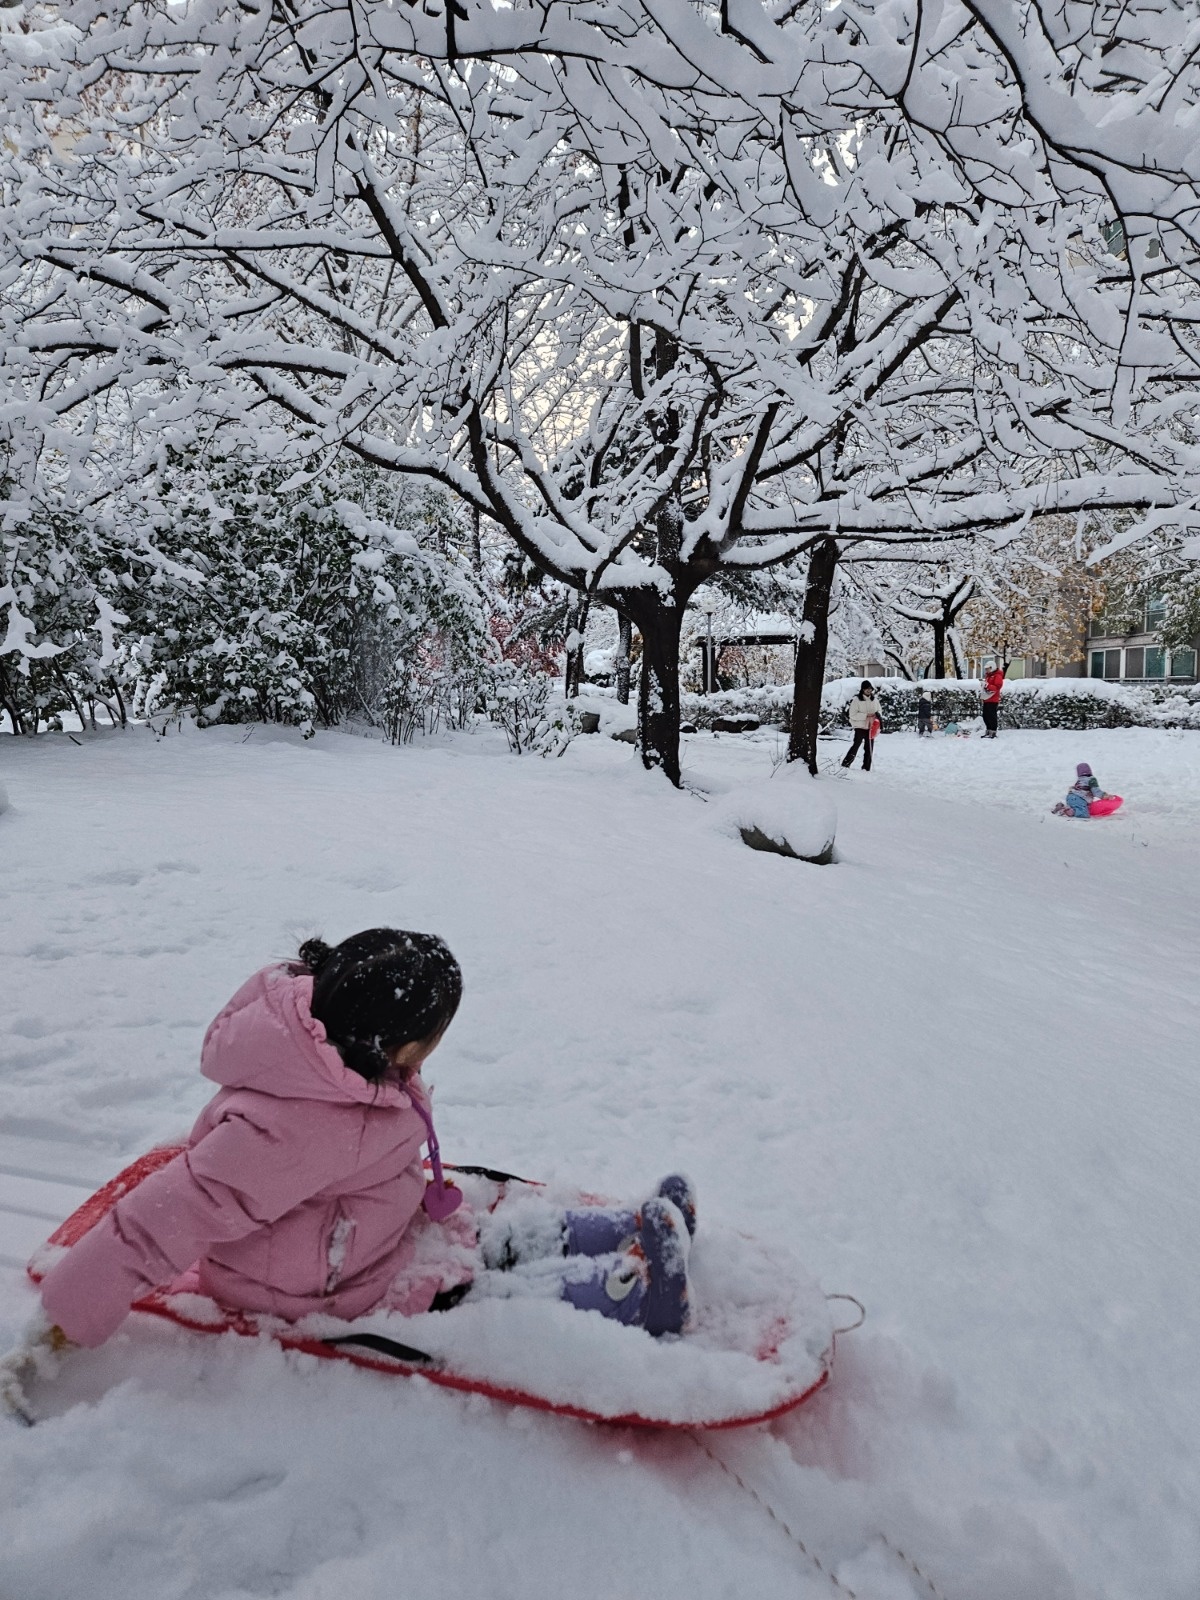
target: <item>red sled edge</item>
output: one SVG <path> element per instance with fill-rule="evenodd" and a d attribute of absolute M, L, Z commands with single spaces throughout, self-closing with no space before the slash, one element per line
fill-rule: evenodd
<path fill-rule="evenodd" d="M 191 1317 L 172 1303 L 172 1296 L 158 1289 L 132 1305 L 132 1310 L 158 1317 L 193 1332 L 208 1334 L 232 1333 L 247 1338 L 268 1338 L 281 1347 L 329 1361 L 339 1361 L 391 1376 L 417 1377 L 437 1386 L 582 1421 L 648 1429 L 721 1431 L 771 1422 L 804 1404 L 828 1382 L 831 1367 L 827 1364 L 819 1378 L 807 1389 L 762 1412 L 709 1422 L 676 1421 L 649 1417 L 636 1413 L 610 1417 L 567 1403 L 554 1402 L 529 1392 L 330 1345 L 318 1339 L 298 1334 L 267 1332 L 239 1312 L 221 1306 L 222 1321 L 207 1322 Z M 184 1144 L 155 1147 L 124 1169 L 88 1199 L 57 1227 L 46 1244 L 68 1249 L 101 1220 L 123 1196 L 186 1150 Z M 44 1275 L 35 1258 L 26 1269 L 35 1285 Z"/>
<path fill-rule="evenodd" d="M 1110 795 L 1102 799 L 1094 801 L 1088 803 L 1089 814 L 1093 817 L 1105 817 L 1116 813 L 1123 804 L 1123 798 L 1115 795 Z"/>

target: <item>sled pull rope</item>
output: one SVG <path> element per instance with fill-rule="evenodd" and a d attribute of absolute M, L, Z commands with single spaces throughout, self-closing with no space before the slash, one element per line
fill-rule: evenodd
<path fill-rule="evenodd" d="M 947 1598 L 915 1561 L 896 1545 L 881 1531 L 874 1536 L 916 1576 L 936 1600 L 947 1600 Z"/>
<path fill-rule="evenodd" d="M 729 1477 L 762 1508 L 812 1565 L 828 1582 L 833 1590 L 848 1600 L 857 1600 L 857 1592 L 844 1583 L 810 1550 L 801 1537 L 769 1502 L 714 1450 L 705 1435 L 693 1430 L 688 1437 Z M 880 1531 L 872 1536 L 915 1575 L 935 1600 L 947 1600 L 947 1596 L 909 1555 Z"/>
<path fill-rule="evenodd" d="M 833 1332 L 834 1337 L 855 1331 L 865 1323 L 867 1313 L 864 1304 L 854 1296 L 843 1293 L 831 1293 L 825 1295 L 826 1301 L 845 1301 L 856 1307 L 859 1313 L 857 1320 L 843 1327 L 835 1328 Z"/>
<path fill-rule="evenodd" d="M 693 1430 L 689 1436 L 701 1451 L 712 1461 L 764 1510 L 813 1567 L 826 1579 L 834 1591 L 848 1600 L 857 1600 L 857 1593 L 839 1580 L 808 1547 L 802 1538 L 776 1510 L 731 1466 L 716 1452 L 703 1434 Z"/>

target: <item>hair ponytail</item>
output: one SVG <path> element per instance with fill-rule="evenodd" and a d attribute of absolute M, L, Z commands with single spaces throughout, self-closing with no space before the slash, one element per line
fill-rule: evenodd
<path fill-rule="evenodd" d="M 311 938 L 302 943 L 298 952 L 300 961 L 314 978 L 318 975 L 334 953 L 332 948 L 319 938 Z"/>
<path fill-rule="evenodd" d="M 303 966 L 313 977 L 311 1015 L 323 1024 L 328 1040 L 337 1047 L 345 1064 L 371 1083 L 382 1081 L 391 1069 L 389 1053 L 404 1044 L 434 1038 L 445 1030 L 456 1012 L 462 995 L 462 974 L 457 962 L 442 939 L 430 934 L 385 928 L 360 932 L 333 948 L 317 938 L 306 940 L 298 953 Z"/>

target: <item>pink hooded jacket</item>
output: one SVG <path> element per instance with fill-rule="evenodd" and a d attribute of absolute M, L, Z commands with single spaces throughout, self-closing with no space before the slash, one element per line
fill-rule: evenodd
<path fill-rule="evenodd" d="M 223 1086 L 201 1114 L 190 1136 L 188 1149 L 129 1193 L 47 1273 L 41 1287 L 43 1306 L 70 1339 L 87 1346 L 100 1345 L 120 1324 L 134 1301 L 198 1264 L 200 1289 L 224 1305 L 294 1319 L 316 1312 L 353 1319 L 383 1302 L 407 1314 L 426 1310 L 444 1279 L 413 1224 L 425 1192 L 421 1150 L 427 1131 L 409 1095 L 424 1094 L 423 1086 L 373 1085 L 346 1067 L 310 1010 L 312 979 L 277 965 L 259 972 L 238 991 L 212 1023 L 203 1042 L 202 1073 Z"/>

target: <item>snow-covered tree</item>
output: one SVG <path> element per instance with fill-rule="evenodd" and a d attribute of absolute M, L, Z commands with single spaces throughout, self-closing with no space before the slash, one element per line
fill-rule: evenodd
<path fill-rule="evenodd" d="M 294 0 L 268 8 L 225 0 L 72 0 L 4 83 L 6 205 L 0 299 L 14 444 L 25 465 L 96 463 L 96 439 L 128 426 L 186 445 L 200 418 L 219 418 L 232 447 L 299 460 L 342 446 L 379 468 L 436 479 L 497 525 L 543 573 L 634 621 L 643 639 L 639 716 L 645 757 L 678 780 L 678 646 L 688 596 L 714 574 L 810 559 L 791 753 L 811 762 L 835 568 L 848 551 L 1004 529 L 1042 510 L 1178 504 L 1196 491 L 1193 452 L 1175 428 L 1195 363 L 1172 323 L 1191 311 L 1190 223 L 1159 227 L 1162 266 L 1150 267 L 1148 234 L 1079 153 L 1066 158 L 1030 107 L 1072 105 L 1044 76 L 1036 39 L 1015 49 L 989 6 L 847 3 L 835 8 L 624 0 L 612 4 L 384 6 L 362 0 Z M 1113 252 L 1114 216 L 1129 248 Z"/>
<path fill-rule="evenodd" d="M 1088 623 L 1104 591 L 1101 571 L 1089 560 L 1095 540 L 1078 519 L 1051 517 L 1036 520 L 1021 538 L 977 563 L 974 587 L 963 608 L 962 644 L 971 657 L 995 655 L 1005 667 L 1016 657 L 1030 655 L 1044 660 L 1049 667 L 1078 662 L 1085 654 Z"/>

